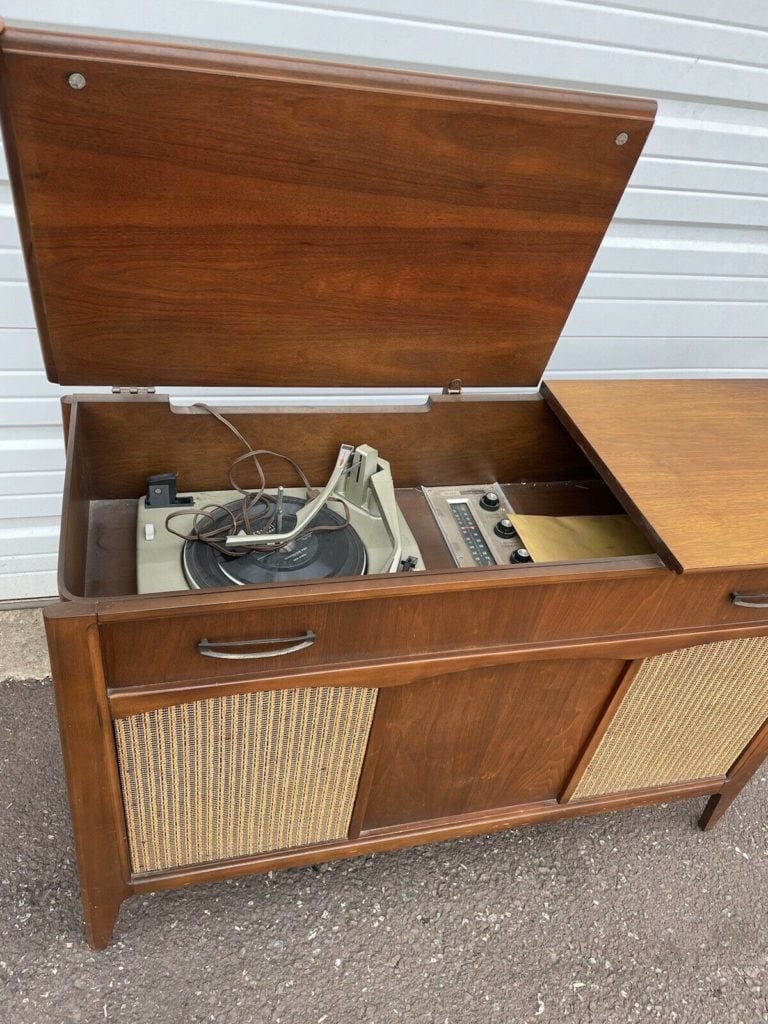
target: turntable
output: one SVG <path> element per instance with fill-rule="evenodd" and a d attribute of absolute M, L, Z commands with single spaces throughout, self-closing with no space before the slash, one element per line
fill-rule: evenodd
<path fill-rule="evenodd" d="M 420 550 L 396 501 L 389 463 L 368 445 L 342 445 L 333 473 L 324 488 L 312 498 L 307 489 L 277 487 L 252 494 L 234 490 L 177 494 L 173 473 L 150 477 L 147 495 L 140 499 L 137 520 L 137 581 L 139 594 L 249 584 L 293 583 L 311 579 L 424 569 Z M 178 526 L 186 520 L 186 531 Z"/>

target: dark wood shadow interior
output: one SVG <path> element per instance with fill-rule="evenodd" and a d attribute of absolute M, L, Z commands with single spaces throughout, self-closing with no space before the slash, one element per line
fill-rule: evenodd
<path fill-rule="evenodd" d="M 251 411 L 221 410 L 255 447 L 280 451 L 298 462 L 314 485 L 326 481 L 341 443 L 371 443 L 390 461 L 401 507 L 425 555 L 429 570 L 442 571 L 455 567 L 418 487 L 499 480 L 517 511 L 534 514 L 607 514 L 623 510 L 544 402 L 534 395 L 518 398 L 434 398 L 423 406 L 316 409 L 262 408 Z M 149 474 L 176 472 L 180 491 L 229 489 L 229 466 L 244 449 L 236 437 L 204 409 L 174 408 L 165 397 L 131 398 L 89 397 L 74 400 L 68 410 L 68 457 L 60 582 L 64 593 L 73 597 L 123 596 L 136 593 L 136 501 L 144 492 Z M 265 464 L 269 486 L 287 482 L 284 463 Z M 256 484 L 245 463 L 237 480 L 248 487 Z"/>

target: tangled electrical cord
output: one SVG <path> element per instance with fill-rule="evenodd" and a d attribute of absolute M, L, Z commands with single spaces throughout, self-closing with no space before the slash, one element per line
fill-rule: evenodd
<path fill-rule="evenodd" d="M 196 403 L 194 407 L 202 409 L 223 424 L 241 441 L 247 450 L 230 464 L 228 474 L 231 488 L 243 495 L 242 505 L 236 510 L 229 506 L 212 503 L 197 509 L 181 509 L 171 512 L 165 519 L 166 530 L 185 541 L 200 541 L 233 558 L 242 557 L 254 551 L 276 551 L 292 542 L 286 541 L 261 546 L 250 544 L 241 548 L 225 546 L 226 537 L 235 536 L 241 532 L 266 534 L 275 522 L 278 511 L 276 496 L 267 493 L 266 477 L 260 460 L 261 456 L 275 457 L 288 463 L 300 479 L 309 500 L 316 492 L 297 463 L 287 455 L 265 449 L 254 449 L 238 428 L 224 416 L 204 403 Z M 246 461 L 252 461 L 258 473 L 259 487 L 254 489 L 242 488 L 234 478 L 235 469 Z M 334 496 L 331 500 L 341 505 L 344 511 L 344 522 L 339 524 L 310 526 L 304 533 L 332 532 L 343 529 L 349 524 L 349 512 L 347 504 L 340 496 Z M 194 516 L 192 527 L 187 534 L 171 528 L 170 522 L 182 516 Z"/>

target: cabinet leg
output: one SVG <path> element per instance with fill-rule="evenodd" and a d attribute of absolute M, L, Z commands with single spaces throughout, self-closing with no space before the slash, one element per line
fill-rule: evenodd
<path fill-rule="evenodd" d="M 108 944 L 122 901 L 131 895 L 129 854 L 113 729 L 102 667 L 95 616 L 60 605 L 46 610 L 45 620 L 49 643 L 63 757 L 67 780 L 87 939 L 92 948 L 99 949 Z"/>
<path fill-rule="evenodd" d="M 89 901 L 83 891 L 83 899 L 82 899 L 86 937 L 88 944 L 93 950 L 101 950 L 107 947 L 112 937 L 113 932 L 125 894 L 114 894 L 112 898 L 103 897 L 98 903 Z"/>
<path fill-rule="evenodd" d="M 704 831 L 710 830 L 714 827 L 736 797 L 738 791 L 734 791 L 730 796 L 725 792 L 713 795 L 708 801 L 703 812 L 698 821 L 699 827 Z"/>
<path fill-rule="evenodd" d="M 712 796 L 709 800 L 699 820 L 700 829 L 707 831 L 714 827 L 768 755 L 768 721 L 766 721 L 743 752 L 729 773 L 721 792 Z"/>

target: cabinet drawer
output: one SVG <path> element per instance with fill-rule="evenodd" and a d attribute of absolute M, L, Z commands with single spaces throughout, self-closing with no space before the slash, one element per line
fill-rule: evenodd
<path fill-rule="evenodd" d="M 177 602 L 164 615 L 157 601 L 149 612 L 123 607 L 124 611 L 105 611 L 99 625 L 108 686 L 119 687 L 175 681 L 244 678 L 336 664 L 522 644 L 763 621 L 768 620 L 768 610 L 735 606 L 730 598 L 733 590 L 757 592 L 761 589 L 742 574 L 738 580 L 722 573 L 681 577 L 661 568 L 636 577 L 587 578 L 553 581 L 519 576 L 501 584 L 478 573 L 476 587 L 401 586 L 394 595 L 378 589 L 339 593 L 332 584 L 311 602 L 287 603 L 285 589 L 273 603 L 259 595 L 242 593 L 230 601 L 186 609 Z"/>

